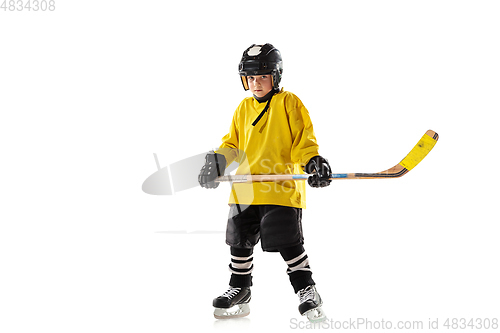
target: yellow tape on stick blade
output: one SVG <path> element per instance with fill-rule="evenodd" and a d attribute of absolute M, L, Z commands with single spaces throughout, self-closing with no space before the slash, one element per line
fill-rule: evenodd
<path fill-rule="evenodd" d="M 435 145 L 437 141 L 437 134 L 432 131 L 428 131 L 420 140 L 417 144 L 403 160 L 399 164 L 408 170 L 412 169 L 426 157 L 426 156 Z M 434 134 L 432 138 L 429 134 Z"/>

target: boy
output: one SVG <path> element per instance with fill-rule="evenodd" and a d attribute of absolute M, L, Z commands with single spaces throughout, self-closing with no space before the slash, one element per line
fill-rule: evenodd
<path fill-rule="evenodd" d="M 239 72 L 244 89 L 252 91 L 253 97 L 245 98 L 235 111 L 229 133 L 222 139 L 223 143 L 217 151 L 207 154 L 206 161 L 199 175 L 199 183 L 204 188 L 217 188 L 216 177 L 224 175 L 225 168 L 235 160 L 246 158 L 246 164 L 241 163 L 236 174 L 272 174 L 315 173 L 307 181 L 312 188 L 329 186 L 331 170 L 327 160 L 318 154 L 318 146 L 308 112 L 302 103 L 294 94 L 278 89 L 283 70 L 281 53 L 270 44 L 254 45 L 245 50 L 239 66 Z M 214 316 L 219 319 L 245 316 L 249 314 L 250 288 L 252 284 L 253 249 L 260 238 L 263 251 L 280 253 L 288 266 L 287 272 L 295 292 L 299 297 L 299 311 L 313 322 L 326 319 L 321 309 L 322 301 L 316 290 L 304 248 L 301 220 L 302 210 L 305 206 L 305 183 L 301 181 L 272 182 L 265 182 L 246 184 L 234 183 L 231 190 L 230 209 L 226 233 L 226 243 L 230 246 L 231 260 L 229 267 L 232 274 L 227 292 L 213 300 Z"/>

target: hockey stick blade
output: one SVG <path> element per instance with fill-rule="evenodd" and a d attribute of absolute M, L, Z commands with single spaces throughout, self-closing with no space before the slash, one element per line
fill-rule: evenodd
<path fill-rule="evenodd" d="M 400 161 L 397 165 L 387 170 L 376 173 L 361 173 L 347 174 L 346 178 L 355 179 L 365 179 L 388 178 L 397 178 L 406 174 L 422 161 L 433 148 L 437 142 L 439 135 L 435 132 L 431 130 L 428 130 L 408 154 L 405 158 Z"/>
<path fill-rule="evenodd" d="M 397 165 L 387 170 L 376 173 L 345 173 L 331 174 L 330 178 L 331 180 L 342 179 L 368 179 L 391 178 L 398 178 L 406 174 L 422 161 L 433 148 L 437 142 L 439 135 L 435 132 L 431 130 L 428 130 L 405 158 L 400 161 Z M 265 182 L 292 180 L 304 180 L 312 176 L 308 174 L 286 174 L 284 175 L 247 175 L 225 176 L 218 177 L 215 181 L 219 182 L 230 181 L 236 183 Z"/>

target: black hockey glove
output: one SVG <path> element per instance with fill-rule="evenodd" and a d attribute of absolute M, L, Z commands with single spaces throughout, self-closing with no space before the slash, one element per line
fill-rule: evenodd
<path fill-rule="evenodd" d="M 219 183 L 214 181 L 218 176 L 223 176 L 226 168 L 226 160 L 224 155 L 216 153 L 212 151 L 206 155 L 205 160 L 206 160 L 205 164 L 202 168 L 198 177 L 198 180 L 201 186 L 205 188 L 217 188 L 219 185 Z"/>
<path fill-rule="evenodd" d="M 325 187 L 331 184 L 331 179 L 330 181 L 331 170 L 330 165 L 326 159 L 318 155 L 310 159 L 310 160 L 305 167 L 305 172 L 309 174 L 315 174 L 308 178 L 308 184 L 312 187 Z"/>

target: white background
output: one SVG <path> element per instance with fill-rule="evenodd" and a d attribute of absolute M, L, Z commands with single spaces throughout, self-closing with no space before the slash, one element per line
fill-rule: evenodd
<path fill-rule="evenodd" d="M 402 179 L 336 181 L 327 189 L 308 189 L 308 209 L 304 211 L 305 246 L 328 317 L 340 321 L 362 318 L 372 321 L 422 321 L 427 328 L 429 318 L 442 324 L 446 318 L 498 318 L 500 311 L 498 216 L 498 123 L 500 76 L 500 7 L 497 1 L 270 1 L 56 1 L 55 12 L 0 11 L 0 140 L 1 144 L 0 277 L 0 332 L 161 332 L 227 330 L 287 331 L 302 320 L 281 256 L 256 250 L 251 316 L 241 320 L 215 321 L 211 301 L 227 289 L 229 254 L 224 238 L 229 190 L 225 185 L 210 191 L 196 188 L 168 196 L 152 196 L 141 192 L 142 182 L 156 170 L 154 152 L 163 166 L 216 147 L 227 130 L 236 106 L 248 94 L 242 89 L 236 69 L 242 53 L 252 43 L 274 43 L 284 58 L 283 88 L 298 95 L 310 112 L 322 154 L 329 159 L 334 172 L 378 172 L 398 163 L 429 128 L 441 134 L 439 142 L 423 162 Z"/>

